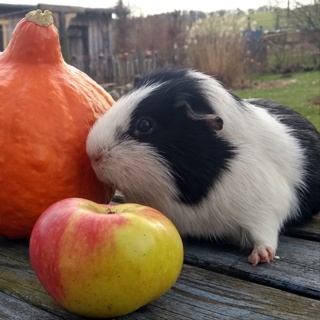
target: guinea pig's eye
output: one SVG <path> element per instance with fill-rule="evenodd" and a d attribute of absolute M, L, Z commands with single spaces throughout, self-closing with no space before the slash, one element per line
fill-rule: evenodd
<path fill-rule="evenodd" d="M 137 123 L 136 128 L 138 134 L 149 134 L 153 132 L 155 127 L 155 123 L 153 119 L 146 117 L 142 117 L 144 118 L 140 118 Z"/>

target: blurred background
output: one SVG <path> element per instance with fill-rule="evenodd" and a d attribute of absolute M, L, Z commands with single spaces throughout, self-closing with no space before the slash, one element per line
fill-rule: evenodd
<path fill-rule="evenodd" d="M 115 100 L 131 88 L 134 76 L 162 66 L 180 66 L 193 68 L 214 76 L 227 87 L 236 91 L 241 96 L 255 96 L 263 90 L 263 96 L 273 98 L 281 102 L 291 104 L 284 99 L 284 91 L 276 95 L 277 88 L 286 86 L 292 90 L 288 93 L 296 103 L 295 95 L 299 88 L 311 97 L 304 97 L 301 108 L 308 108 L 315 113 L 310 117 L 318 126 L 320 99 L 319 95 L 320 45 L 320 0 L 270 0 L 240 1 L 236 0 L 212 1 L 149 1 L 143 0 L 121 1 L 111 1 L 51 0 L 39 2 L 31 0 L 0 0 L 0 51 L 4 51 L 10 40 L 14 27 L 27 12 L 35 9 L 50 10 L 54 16 L 54 21 L 59 33 L 61 48 L 65 61 L 86 73 L 114 95 Z M 259 90 L 255 92 L 247 91 L 251 89 Z M 312 87 L 312 92 L 305 91 Z"/>
<path fill-rule="evenodd" d="M 54 0 L 39 4 L 34 1 L 20 0 L 0 3 L 0 51 L 4 50 L 18 21 L 29 11 L 38 8 L 53 11 L 56 26 L 59 31 L 61 47 L 65 60 L 88 74 L 99 83 L 129 83 L 135 74 L 141 74 L 153 68 L 168 65 L 179 65 L 193 68 L 215 76 L 227 85 L 236 89 L 246 86 L 246 79 L 253 74 L 271 72 L 284 73 L 301 70 L 319 69 L 320 23 L 319 1 L 306 1 L 302 3 L 298 1 L 242 1 L 244 8 L 238 8 L 239 1 L 223 1 L 220 5 L 209 4 L 213 1 L 197 1 L 194 5 L 178 1 L 162 1 L 158 4 L 153 1 L 105 1 L 104 8 L 101 1 L 90 1 L 90 7 L 79 7 L 80 1 L 64 1 Z M 196 11 L 193 6 L 199 7 Z M 213 11 L 215 7 L 220 9 Z"/>

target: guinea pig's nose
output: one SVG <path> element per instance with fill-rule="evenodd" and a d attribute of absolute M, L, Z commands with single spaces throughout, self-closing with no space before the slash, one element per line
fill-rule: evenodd
<path fill-rule="evenodd" d="M 91 158 L 90 156 L 92 165 L 99 165 L 101 163 L 102 159 L 102 158 L 101 154 L 94 154 L 96 155 L 92 155 Z"/>

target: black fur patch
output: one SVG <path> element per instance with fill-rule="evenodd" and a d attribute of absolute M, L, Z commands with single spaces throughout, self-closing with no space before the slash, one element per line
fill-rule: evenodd
<path fill-rule="evenodd" d="M 204 121 L 190 119 L 187 114 L 187 110 L 185 106 L 176 107 L 177 103 L 185 100 L 196 113 L 214 113 L 201 89 L 200 80 L 187 75 L 187 70 L 171 70 L 173 69 L 154 73 L 137 81 L 136 87 L 158 83 L 162 83 L 159 88 L 140 102 L 133 115 L 129 132 L 132 137 L 142 143 L 148 144 L 155 148 L 161 156 L 167 160 L 179 191 L 179 200 L 184 204 L 194 205 L 200 202 L 214 185 L 215 180 L 219 179 L 224 170 L 228 170 L 228 163 L 235 155 L 236 150 L 230 143 L 218 137 L 213 129 Z M 150 135 L 139 135 L 136 131 L 136 123 L 142 117 L 152 118 L 156 123 L 156 127 Z"/>

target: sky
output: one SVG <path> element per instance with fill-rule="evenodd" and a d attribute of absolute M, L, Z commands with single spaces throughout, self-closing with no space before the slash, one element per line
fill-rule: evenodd
<path fill-rule="evenodd" d="M 234 10 L 238 8 L 242 10 L 252 9 L 273 3 L 282 2 L 286 4 L 287 0 L 213 0 L 158 0 L 123 0 L 123 4 L 128 5 L 135 15 L 140 15 L 155 14 L 177 10 L 197 10 L 205 12 L 210 12 L 224 9 L 227 10 Z M 17 4 L 29 4 L 34 5 L 40 3 L 88 7 L 105 8 L 113 8 L 117 2 L 116 0 L 48 0 L 0 0 L 0 3 Z"/>

